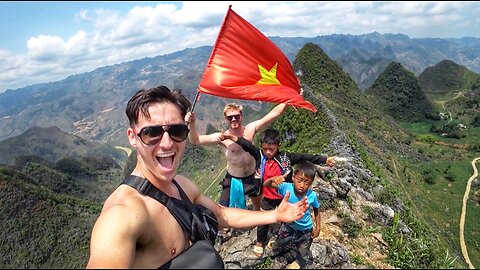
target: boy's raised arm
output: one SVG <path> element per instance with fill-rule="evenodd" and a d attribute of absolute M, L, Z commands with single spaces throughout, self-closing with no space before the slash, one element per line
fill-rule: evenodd
<path fill-rule="evenodd" d="M 291 171 L 287 171 L 285 174 L 272 177 L 264 181 L 264 186 L 267 187 L 271 187 L 276 189 L 277 187 L 285 181 L 285 179 L 289 173 Z"/>

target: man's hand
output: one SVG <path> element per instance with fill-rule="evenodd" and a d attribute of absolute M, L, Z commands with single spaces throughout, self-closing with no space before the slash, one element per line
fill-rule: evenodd
<path fill-rule="evenodd" d="M 283 222 L 287 223 L 292 222 L 298 220 L 303 217 L 305 212 L 308 207 L 307 197 L 306 196 L 300 201 L 294 204 L 289 203 L 288 200 L 291 192 L 287 191 L 282 201 L 278 207 L 273 211 L 276 211 L 276 216 L 277 222 Z"/>
<path fill-rule="evenodd" d="M 187 112 L 187 113 L 185 117 L 185 121 L 186 123 L 190 123 L 194 125 L 196 120 L 195 114 L 192 112 Z"/>
<path fill-rule="evenodd" d="M 225 133 L 225 132 L 222 128 L 222 130 L 219 136 L 219 139 L 222 141 L 229 139 L 235 142 L 238 140 L 238 137 L 230 134 L 229 133 Z"/>

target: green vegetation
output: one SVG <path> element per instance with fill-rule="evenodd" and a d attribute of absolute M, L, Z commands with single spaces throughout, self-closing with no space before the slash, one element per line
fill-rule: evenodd
<path fill-rule="evenodd" d="M 404 166 L 405 175 L 414 180 L 408 183 L 407 188 L 416 196 L 412 197 L 417 210 L 431 227 L 435 229 L 434 233 L 448 246 L 450 253 L 458 258 L 455 263 L 465 267 L 459 244 L 459 221 L 463 198 L 467 181 L 473 173 L 470 163 L 472 159 L 478 156 L 478 141 L 480 141 L 480 129 L 472 125 L 467 126 L 466 130 L 461 130 L 463 136 L 439 136 L 436 132 L 440 129 L 445 132 L 452 132 L 457 123 L 473 123 L 477 113 L 475 107 L 468 107 L 473 102 L 467 102 L 476 98 L 475 94 L 468 94 L 464 91 L 454 91 L 449 92 L 427 92 L 431 99 L 437 104 L 441 104 L 440 108 L 445 112 L 450 112 L 454 120 L 425 121 L 417 123 L 401 123 L 402 126 L 414 134 L 416 139 L 411 145 L 421 153 L 427 156 L 430 160 L 416 161 L 405 159 L 401 162 Z M 480 245 L 479 241 L 480 229 L 476 225 L 480 219 L 479 206 L 472 199 L 471 193 L 467 205 L 467 212 L 465 224 L 465 239 L 470 259 L 475 266 L 480 265 Z"/>
<path fill-rule="evenodd" d="M 221 181 L 225 175 L 226 162 L 225 158 L 219 149 L 215 146 L 204 147 L 191 145 L 188 142 L 187 145 L 184 156 L 189 158 L 184 158 L 180 164 L 179 173 L 187 177 L 197 184 L 202 192 L 213 200 L 218 202 Z"/>
<path fill-rule="evenodd" d="M 403 268 L 411 268 L 452 267 L 452 254 L 447 250 L 459 250 L 450 245 L 454 241 L 444 240 L 443 235 L 438 235 L 436 228 L 441 228 L 440 224 L 426 223 L 423 217 L 426 211 L 417 206 L 419 197 L 431 197 L 427 194 L 421 195 L 418 189 L 411 190 L 413 185 L 422 185 L 423 189 L 430 185 L 425 183 L 421 174 L 422 169 L 416 166 L 410 166 L 405 164 L 430 164 L 428 159 L 438 154 L 438 149 L 428 147 L 423 149 L 424 156 L 412 150 L 411 146 L 416 148 L 418 144 L 428 145 L 437 140 L 434 134 L 425 135 L 430 131 L 432 120 L 425 118 L 435 110 L 424 93 L 419 88 L 415 78 L 409 73 L 393 65 L 379 81 L 377 87 L 381 85 L 387 88 L 387 82 L 396 80 L 396 84 L 401 90 L 401 100 L 407 102 L 397 111 L 406 113 L 396 118 L 420 121 L 413 124 L 420 133 L 412 133 L 401 128 L 389 117 L 382 112 L 382 107 L 376 107 L 373 97 L 367 98 L 360 94 L 358 90 L 342 71 L 337 69 L 336 65 L 326 60 L 322 50 L 312 45 L 307 44 L 299 53 L 295 62 L 297 68 L 302 71 L 301 81 L 311 87 L 314 94 L 324 97 L 323 102 L 334 114 L 341 129 L 347 133 L 349 142 L 353 145 L 367 168 L 380 179 L 380 184 L 385 188 L 374 196 L 383 204 L 393 205 L 397 198 L 402 198 L 405 208 L 398 218 L 408 225 L 412 230 L 408 236 L 402 236 L 395 227 L 388 235 L 384 235 L 384 239 L 389 238 L 389 262 L 396 267 Z M 412 104 L 406 101 L 413 96 L 423 102 Z M 331 80 L 335 80 L 338 87 L 325 85 Z M 428 209 L 432 213 L 439 213 L 438 209 Z M 451 233 L 451 237 L 458 237 L 458 233 Z M 404 111 L 405 107 L 410 107 L 410 111 Z M 413 86 L 416 92 L 409 92 Z M 333 77 L 327 80 L 323 79 L 329 76 Z M 361 183 L 366 186 L 372 183 Z M 386 179 L 394 179 L 392 183 Z M 316 63 L 319 67 L 313 67 Z"/>
<path fill-rule="evenodd" d="M 413 228 L 413 232 L 410 236 L 399 231 L 399 215 L 395 213 L 394 221 L 389 230 L 388 230 L 382 235 L 389 245 L 388 254 L 388 262 L 397 267 L 403 269 L 452 269 L 454 266 L 454 260 L 449 259 L 445 260 L 441 260 L 443 254 L 438 254 L 438 245 L 424 234 L 417 234 L 416 231 L 421 231 L 426 232 L 427 228 L 415 222 L 415 218 L 411 219 L 409 215 L 403 216 L 403 220 L 406 221 L 410 228 Z M 446 256 L 448 259 L 448 251 L 445 251 Z"/>
<path fill-rule="evenodd" d="M 281 149 L 285 151 L 301 153 L 318 154 L 326 147 L 332 137 L 332 133 L 330 125 L 325 114 L 319 112 L 315 114 L 305 110 L 295 112 L 293 108 L 289 108 L 282 116 L 277 119 L 273 125 L 273 127 L 279 131 L 283 138 Z"/>
<path fill-rule="evenodd" d="M 423 119 L 433 114 L 433 107 L 430 101 L 422 90 L 414 74 L 404 69 L 400 63 L 392 62 L 378 78 L 374 83 L 371 88 L 366 90 L 365 93 L 371 96 L 381 104 L 383 110 L 396 119 L 401 120 L 415 122 Z"/>
<path fill-rule="evenodd" d="M 265 258 L 264 262 L 259 264 L 252 268 L 254 269 L 271 269 L 271 267 L 273 263 L 272 259 L 269 257 L 265 257 Z"/>
<path fill-rule="evenodd" d="M 1 268 L 84 268 L 88 259 L 88 255 L 90 234 L 94 223 L 101 209 L 105 194 L 110 192 L 104 189 L 115 187 L 121 174 L 121 170 L 115 167 L 93 172 L 96 177 L 87 182 L 75 181 L 51 165 L 27 162 L 21 172 L 19 168 L 0 165 L 0 214 L 2 218 L 0 225 L 0 238 L 3 239 L 0 248 L 3 255 L 0 264 Z M 76 189 L 88 191 L 92 188 L 91 182 L 102 181 L 105 187 L 96 192 L 104 194 L 98 197 L 90 198 L 86 195 L 77 193 Z M 104 181 L 106 176 L 110 176 L 109 183 Z M 42 160 L 32 158 L 29 160 Z"/>
<path fill-rule="evenodd" d="M 353 238 L 357 237 L 360 233 L 362 228 L 360 224 L 359 224 L 353 219 L 347 215 L 344 218 L 342 226 L 343 231 L 348 234 L 348 236 Z"/>
<path fill-rule="evenodd" d="M 459 65 L 452 61 L 448 60 L 443 60 L 434 66 L 426 68 L 420 75 L 418 79 L 423 89 L 430 91 L 449 91 L 461 89 L 474 90 L 480 85 L 480 75 L 469 70 L 464 66 Z"/>

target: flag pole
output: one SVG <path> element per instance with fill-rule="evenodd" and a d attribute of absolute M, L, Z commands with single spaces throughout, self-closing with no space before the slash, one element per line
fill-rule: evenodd
<path fill-rule="evenodd" d="M 199 92 L 197 88 L 197 91 L 192 107 L 190 112 L 193 113 L 194 109 L 194 108 L 199 97 L 200 92 Z M 189 123 L 187 120 L 186 124 L 189 125 Z"/>
<path fill-rule="evenodd" d="M 191 109 L 191 112 L 193 112 L 197 101 L 199 96 L 200 92 L 199 93 L 198 89 L 195 97 L 194 102 Z"/>

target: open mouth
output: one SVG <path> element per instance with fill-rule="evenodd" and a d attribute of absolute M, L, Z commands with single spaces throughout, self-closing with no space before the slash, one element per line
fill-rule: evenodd
<path fill-rule="evenodd" d="M 173 169 L 175 153 L 164 153 L 162 154 L 158 154 L 156 157 L 157 160 L 161 166 L 162 167 L 166 169 Z"/>

